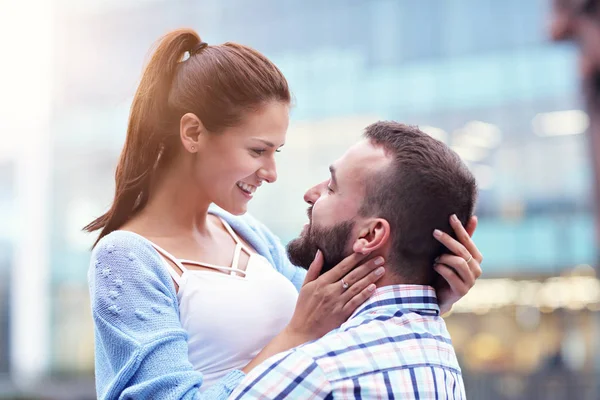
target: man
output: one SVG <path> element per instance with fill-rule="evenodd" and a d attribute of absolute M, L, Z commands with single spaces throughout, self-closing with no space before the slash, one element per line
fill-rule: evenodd
<path fill-rule="evenodd" d="M 416 128 L 393 122 L 379 122 L 366 128 L 364 140 L 355 145 L 330 167 L 331 178 L 306 191 L 305 200 L 309 205 L 309 221 L 299 237 L 288 245 L 289 258 L 296 264 L 308 268 L 318 248 L 324 257 L 323 273 L 353 252 L 385 257 L 387 271 L 370 300 L 358 308 L 342 326 L 319 339 L 273 357 L 254 369 L 232 394 L 231 398 L 242 399 L 257 398 L 280 399 L 384 398 L 413 399 L 465 399 L 465 393 L 460 368 L 437 303 L 435 290 L 429 285 L 435 277 L 434 264 L 477 263 L 476 277 L 481 273 L 478 264 L 481 256 L 475 247 L 456 252 L 466 257 L 443 254 L 445 242 L 450 246 L 449 236 L 439 231 L 432 235 L 437 226 L 450 233 L 449 216 L 455 214 L 459 217 L 452 224 L 466 223 L 472 214 L 476 197 L 476 183 L 471 173 L 451 149 Z M 352 286 L 342 280 L 340 290 L 352 290 Z"/>

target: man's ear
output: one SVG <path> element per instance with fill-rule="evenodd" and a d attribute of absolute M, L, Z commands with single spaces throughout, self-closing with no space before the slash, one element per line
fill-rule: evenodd
<path fill-rule="evenodd" d="M 387 220 L 380 218 L 367 220 L 359 230 L 357 239 L 353 245 L 353 251 L 357 253 L 368 254 L 380 249 L 389 242 L 391 233 L 390 230 L 390 226 Z"/>
<path fill-rule="evenodd" d="M 180 138 L 185 149 L 191 153 L 195 153 L 200 150 L 202 143 L 202 139 L 205 135 L 201 134 L 206 130 L 199 118 L 194 113 L 187 113 L 180 118 Z"/>

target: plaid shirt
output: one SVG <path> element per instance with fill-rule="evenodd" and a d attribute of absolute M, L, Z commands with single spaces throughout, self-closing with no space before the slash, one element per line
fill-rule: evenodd
<path fill-rule="evenodd" d="M 466 398 L 461 372 L 444 320 L 440 316 L 434 289 L 428 286 L 412 285 L 393 285 L 380 288 L 339 328 L 317 340 L 272 357 L 257 367 L 243 380 L 230 397 L 234 399 L 398 399 L 450 399 L 457 400 Z"/>

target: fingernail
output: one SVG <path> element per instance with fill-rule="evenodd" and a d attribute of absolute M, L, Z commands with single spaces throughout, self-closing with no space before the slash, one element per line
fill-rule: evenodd
<path fill-rule="evenodd" d="M 438 262 L 440 258 L 441 257 L 438 257 L 434 259 L 434 262 L 437 263 L 438 263 Z"/>
<path fill-rule="evenodd" d="M 434 237 L 439 238 L 441 238 L 442 234 L 441 230 L 435 229 L 433 233 Z"/>
<path fill-rule="evenodd" d="M 384 267 L 380 267 L 376 270 L 375 271 L 375 275 L 378 276 L 382 275 L 384 273 L 385 269 Z"/>
<path fill-rule="evenodd" d="M 369 285 L 367 289 L 371 292 L 372 292 L 376 289 L 376 285 L 372 284 L 370 285 Z"/>
<path fill-rule="evenodd" d="M 374 261 L 374 263 L 376 266 L 383 265 L 384 261 L 383 257 L 377 257 Z"/>
<path fill-rule="evenodd" d="M 458 222 L 459 221 L 457 216 L 455 215 L 457 214 L 453 214 L 451 217 L 451 218 L 454 222 Z"/>

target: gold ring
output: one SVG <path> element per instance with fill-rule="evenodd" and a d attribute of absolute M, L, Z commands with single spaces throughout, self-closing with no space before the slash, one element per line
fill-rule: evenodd
<path fill-rule="evenodd" d="M 473 259 L 473 257 L 471 254 L 470 257 L 468 260 L 465 260 L 468 265 Z"/>

